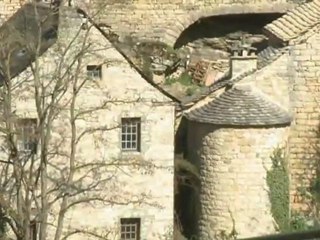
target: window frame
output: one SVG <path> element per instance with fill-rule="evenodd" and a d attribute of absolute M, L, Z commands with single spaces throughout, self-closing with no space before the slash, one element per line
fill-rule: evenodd
<path fill-rule="evenodd" d="M 36 153 L 37 151 L 38 139 L 36 133 L 37 123 L 37 119 L 33 118 L 21 118 L 17 120 L 16 125 L 16 138 L 17 150 L 21 152 L 23 152 Z"/>
<path fill-rule="evenodd" d="M 30 235 L 30 240 L 37 240 L 38 230 L 38 225 L 36 221 L 37 220 L 34 220 L 30 221 L 29 227 Z"/>
<path fill-rule="evenodd" d="M 139 117 L 124 117 L 122 118 L 121 119 L 121 133 L 120 137 L 121 139 L 120 143 L 121 151 L 124 152 L 141 152 L 141 118 Z M 133 146 L 135 143 L 135 147 Z"/>
<path fill-rule="evenodd" d="M 86 74 L 89 79 L 101 79 L 102 77 L 102 65 L 87 65 L 86 68 Z"/>
<path fill-rule="evenodd" d="M 141 230 L 141 218 L 136 218 L 136 217 L 134 218 L 120 218 L 120 240 L 140 240 Z M 133 229 L 132 231 L 132 227 L 135 227 L 134 231 Z M 129 234 L 129 238 L 127 238 L 127 234 Z M 127 233 L 127 229 L 129 228 L 129 230 Z M 133 236 L 130 234 L 134 234 Z"/>

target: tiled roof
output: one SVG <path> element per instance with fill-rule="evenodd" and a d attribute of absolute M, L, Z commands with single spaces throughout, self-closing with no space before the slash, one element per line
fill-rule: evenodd
<path fill-rule="evenodd" d="M 257 65 L 258 69 L 262 68 L 272 62 L 280 56 L 285 51 L 283 51 L 284 49 L 275 48 L 271 46 L 269 46 L 263 50 L 258 54 L 257 59 Z"/>
<path fill-rule="evenodd" d="M 236 86 L 223 93 L 217 98 L 203 106 L 195 109 L 185 115 L 189 120 L 204 123 L 219 125 L 244 126 L 265 126 L 289 124 L 292 119 L 289 113 L 276 104 L 270 101 L 261 94 L 253 90 L 250 86 Z"/>
<path fill-rule="evenodd" d="M 289 11 L 283 16 L 274 21 L 267 25 L 266 25 L 264 29 L 283 41 L 288 41 L 297 37 L 304 33 L 311 28 L 319 23 L 320 23 L 320 0 L 315 0 L 311 2 L 305 3 Z"/>

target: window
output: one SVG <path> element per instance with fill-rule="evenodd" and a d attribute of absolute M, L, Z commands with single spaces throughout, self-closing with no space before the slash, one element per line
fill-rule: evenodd
<path fill-rule="evenodd" d="M 140 240 L 140 225 L 141 221 L 140 218 L 123 218 L 120 220 L 121 226 L 121 240 Z"/>
<path fill-rule="evenodd" d="M 30 228 L 29 226 L 30 234 L 30 240 L 37 240 L 37 224 L 35 220 L 32 220 L 30 223 Z"/>
<path fill-rule="evenodd" d="M 140 118 L 123 118 L 121 122 L 121 144 L 122 150 L 127 151 L 140 151 L 140 128 L 141 122 Z"/>
<path fill-rule="evenodd" d="M 37 120 L 35 119 L 19 119 L 17 123 L 17 146 L 19 151 L 30 151 L 34 154 L 36 152 L 37 144 L 36 130 Z"/>
<path fill-rule="evenodd" d="M 102 75 L 101 72 L 101 65 L 88 65 L 87 68 L 87 75 L 89 78 L 100 79 Z"/>
<path fill-rule="evenodd" d="M 58 37 L 57 36 L 58 26 L 54 26 L 50 28 L 47 31 L 42 34 L 42 37 L 46 40 L 54 39 Z"/>

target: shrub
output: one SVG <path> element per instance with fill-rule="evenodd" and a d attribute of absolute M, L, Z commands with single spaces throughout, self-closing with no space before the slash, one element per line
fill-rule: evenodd
<path fill-rule="evenodd" d="M 273 217 L 277 224 L 280 231 L 285 232 L 289 231 L 290 226 L 289 211 L 290 213 L 289 206 L 289 175 L 286 164 L 285 157 L 281 148 L 276 149 L 271 157 L 272 163 L 272 167 L 267 173 L 267 183 L 269 187 L 269 196 L 271 204 L 271 212 Z"/>

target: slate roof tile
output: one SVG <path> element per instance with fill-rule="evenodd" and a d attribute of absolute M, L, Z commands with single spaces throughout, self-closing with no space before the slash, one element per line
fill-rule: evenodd
<path fill-rule="evenodd" d="M 285 15 L 270 23 L 266 25 L 264 29 L 277 37 L 283 41 L 288 41 L 295 38 L 299 36 L 309 29 L 316 25 L 320 23 L 320 0 L 315 0 L 311 2 L 305 3 L 289 11 Z"/>
<path fill-rule="evenodd" d="M 291 124 L 292 118 L 288 112 L 276 104 L 270 101 L 261 94 L 255 91 L 250 86 L 240 85 L 234 87 L 223 93 L 220 96 L 203 106 L 195 109 L 185 114 L 185 115 L 189 120 L 204 123 L 219 125 L 244 126 L 265 126 Z"/>

